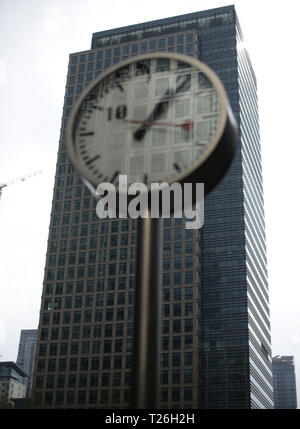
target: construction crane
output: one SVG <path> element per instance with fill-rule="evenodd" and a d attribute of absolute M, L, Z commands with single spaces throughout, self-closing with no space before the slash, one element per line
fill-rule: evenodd
<path fill-rule="evenodd" d="M 0 198 L 1 200 L 2 190 L 3 188 L 7 186 L 21 182 L 27 180 L 27 179 L 42 173 L 42 170 L 38 170 L 38 171 L 28 174 L 18 178 L 12 180 L 4 183 L 0 184 Z"/>

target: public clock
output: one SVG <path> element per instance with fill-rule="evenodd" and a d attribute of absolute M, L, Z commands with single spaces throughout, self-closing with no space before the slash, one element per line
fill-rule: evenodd
<path fill-rule="evenodd" d="M 216 74 L 203 63 L 183 55 L 167 53 L 154 53 L 134 57 L 113 67 L 95 79 L 79 98 L 73 109 L 68 123 L 67 138 L 68 153 L 74 165 L 86 180 L 95 187 L 104 182 L 114 183 L 118 192 L 118 176 L 126 173 L 128 184 L 142 181 L 149 189 L 152 182 L 204 183 L 205 193 L 212 189 L 222 177 L 229 166 L 234 154 L 237 139 L 236 124 L 229 105 L 224 88 Z"/>

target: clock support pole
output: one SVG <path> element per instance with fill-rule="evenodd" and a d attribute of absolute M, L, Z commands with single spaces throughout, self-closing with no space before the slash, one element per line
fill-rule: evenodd
<path fill-rule="evenodd" d="M 136 252 L 136 274 L 134 336 L 132 370 L 132 408 L 141 409 L 158 408 L 159 394 L 160 352 L 160 332 L 161 326 L 160 322 L 161 310 L 161 277 L 162 251 L 161 247 L 162 225 L 162 218 L 138 218 L 138 230 Z"/>

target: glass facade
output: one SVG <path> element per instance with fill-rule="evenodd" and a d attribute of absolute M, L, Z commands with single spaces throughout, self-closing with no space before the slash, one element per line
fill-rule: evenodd
<path fill-rule="evenodd" d="M 79 95 L 92 79 L 111 66 L 134 55 L 158 51 L 183 53 L 202 60 L 215 70 L 223 82 L 239 125 L 240 142 L 233 164 L 224 179 L 205 200 L 205 224 L 201 230 L 186 230 L 180 219 L 164 219 L 161 348 L 161 408 L 272 408 L 272 386 L 262 184 L 255 77 L 246 50 L 240 49 L 242 37 L 233 5 L 230 6 L 92 34 L 92 50 L 70 54 L 50 227 L 35 366 L 33 402 L 36 407 L 66 408 L 71 407 L 127 407 L 129 401 L 135 268 L 135 222 L 130 219 L 99 221 L 95 211 L 95 202 L 68 159 L 65 144 L 66 124 L 71 110 Z"/>
<path fill-rule="evenodd" d="M 296 409 L 297 407 L 296 375 L 295 374 L 295 361 L 294 356 L 277 356 L 272 359 L 273 370 L 274 388 L 274 408 L 279 409 Z"/>
<path fill-rule="evenodd" d="M 206 37 L 202 37 L 202 60 L 215 70 L 222 80 L 239 126 L 240 144 L 230 169 L 218 187 L 205 200 L 205 223 L 202 231 L 201 260 L 201 305 L 200 328 L 202 341 L 200 347 L 200 406 L 207 408 L 271 408 L 273 401 L 270 331 L 263 198 L 256 83 L 255 75 L 243 43 L 242 35 L 236 16 L 235 23 L 222 29 L 218 28 L 211 29 Z"/>

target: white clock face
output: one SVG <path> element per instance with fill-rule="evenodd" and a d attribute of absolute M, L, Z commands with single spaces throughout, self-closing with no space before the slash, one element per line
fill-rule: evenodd
<path fill-rule="evenodd" d="M 212 145 L 215 145 L 225 121 L 225 104 L 214 74 L 204 66 L 199 68 L 200 63 L 175 54 L 155 54 L 132 59 L 98 78 L 80 99 L 72 115 L 68 141 L 72 161 L 85 178 L 95 185 L 105 182 L 117 183 L 118 176 L 125 173 L 128 177 L 128 183 L 141 182 L 149 185 L 153 182 L 175 182 L 184 177 L 187 171 L 209 155 Z"/>

